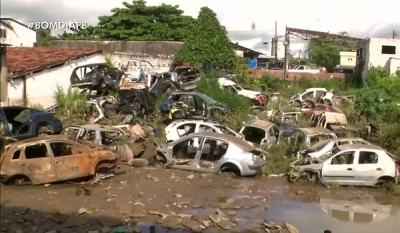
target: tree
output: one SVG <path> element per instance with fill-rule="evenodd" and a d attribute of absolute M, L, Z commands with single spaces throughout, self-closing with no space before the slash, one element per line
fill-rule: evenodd
<path fill-rule="evenodd" d="M 182 41 L 187 37 L 190 32 L 189 27 L 196 21 L 192 17 L 183 15 L 183 12 L 178 5 L 173 6 L 167 4 L 163 4 L 159 6 L 147 6 L 145 0 L 133 0 L 131 4 L 123 1 L 124 8 L 115 8 L 111 10 L 112 15 L 100 16 L 98 25 L 84 29 L 74 31 L 73 33 L 65 33 L 59 36 L 62 39 L 91 39 L 95 38 L 102 39 L 125 40 L 169 40 Z"/>
<path fill-rule="evenodd" d="M 309 43 L 308 48 L 309 58 L 310 62 L 320 66 L 326 67 L 327 71 L 333 71 L 336 65 L 340 64 L 340 52 L 342 49 L 342 47 L 330 41 L 326 41 L 322 38 L 312 38 Z"/>
<path fill-rule="evenodd" d="M 36 30 L 36 41 L 39 47 L 40 46 L 46 46 L 46 47 L 51 45 L 51 40 L 55 39 L 54 38 L 51 34 L 51 29 L 41 29 L 41 28 Z"/>
<path fill-rule="evenodd" d="M 233 68 L 237 61 L 233 47 L 228 37 L 225 27 L 221 26 L 215 13 L 209 7 L 202 7 L 198 16 L 197 21 L 192 28 L 192 32 L 187 39 L 182 47 L 175 53 L 175 60 L 179 62 L 189 62 L 194 65 L 199 65 L 208 60 L 213 67 L 221 67 Z"/>

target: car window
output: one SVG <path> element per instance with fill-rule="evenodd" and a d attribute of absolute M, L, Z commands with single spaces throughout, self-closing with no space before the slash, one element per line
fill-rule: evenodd
<path fill-rule="evenodd" d="M 378 159 L 379 155 L 374 152 L 366 151 L 360 151 L 359 156 L 358 164 L 374 164 L 378 163 Z"/>
<path fill-rule="evenodd" d="M 25 148 L 25 158 L 28 159 L 33 159 L 49 157 L 48 154 L 47 147 L 44 143 L 40 143 L 38 144 L 27 146 Z"/>
<path fill-rule="evenodd" d="M 274 129 L 271 127 L 268 132 L 269 132 L 269 136 L 272 137 L 276 136 L 275 135 Z"/>
<path fill-rule="evenodd" d="M 229 145 L 227 142 L 220 140 L 207 138 L 204 143 L 201 151 L 200 164 L 199 162 L 200 166 L 204 168 L 214 166 L 226 153 L 228 149 Z"/>
<path fill-rule="evenodd" d="M 21 150 L 16 150 L 13 155 L 11 159 L 12 160 L 19 160 L 20 158 Z"/>
<path fill-rule="evenodd" d="M 81 153 L 77 150 L 73 150 L 74 146 L 75 148 L 74 144 L 70 143 L 60 142 L 54 142 L 49 144 L 53 152 L 54 157 L 58 157 L 74 155 L 79 154 Z"/>
<path fill-rule="evenodd" d="M 349 151 L 349 152 L 345 152 L 334 157 L 331 161 L 331 165 L 348 165 L 353 164 L 354 160 L 355 151 Z"/>
<path fill-rule="evenodd" d="M 215 129 L 212 128 L 212 127 L 205 125 L 201 124 L 199 128 L 199 132 L 216 132 Z"/>
<path fill-rule="evenodd" d="M 195 158 L 197 151 L 201 149 L 200 148 L 202 142 L 202 138 L 200 137 L 192 137 L 188 139 L 186 139 L 174 145 L 173 144 L 172 153 L 172 158 L 178 160 L 177 162 L 179 163 L 179 160 L 187 160 L 191 160 Z"/>
<path fill-rule="evenodd" d="M 189 124 L 182 124 L 181 126 L 177 127 L 177 132 L 180 137 L 194 133 L 195 133 L 196 124 L 192 123 L 187 123 Z"/>
<path fill-rule="evenodd" d="M 350 141 L 339 141 L 336 143 L 340 146 L 341 145 L 346 145 L 350 144 Z"/>

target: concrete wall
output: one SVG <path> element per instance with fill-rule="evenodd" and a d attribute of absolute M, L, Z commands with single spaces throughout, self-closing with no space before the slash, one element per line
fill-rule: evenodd
<path fill-rule="evenodd" d="M 6 102 L 6 105 L 24 105 L 24 86 L 26 86 L 27 100 L 27 106 L 31 106 L 37 104 L 41 104 L 45 108 L 49 107 L 55 104 L 53 96 L 57 86 L 58 85 L 62 86 L 65 91 L 70 87 L 70 76 L 74 68 L 87 64 L 94 63 L 101 63 L 105 62 L 104 54 L 96 54 L 69 62 L 60 67 L 45 70 L 41 72 L 30 75 L 25 78 L 21 78 L 13 79 L 12 82 L 8 83 L 8 94 Z M 24 85 L 24 80 L 26 80 L 26 85 Z"/>
<path fill-rule="evenodd" d="M 33 47 L 36 42 L 36 32 L 22 25 L 11 20 L 2 20 L 13 28 L 13 30 L 7 27 L 2 26 L 4 27 L 2 28 L 6 29 L 6 38 L 4 42 L 2 43 L 11 44 L 12 46 Z"/>
<path fill-rule="evenodd" d="M 395 72 L 399 71 L 400 73 L 400 59 L 395 58 L 391 58 L 390 60 L 390 64 L 389 66 L 391 71 L 393 75 L 400 76 Z"/>
<path fill-rule="evenodd" d="M 357 53 L 355 52 L 346 52 L 342 51 L 341 53 L 340 51 L 340 65 L 343 66 L 355 67 L 356 65 L 356 61 Z"/>

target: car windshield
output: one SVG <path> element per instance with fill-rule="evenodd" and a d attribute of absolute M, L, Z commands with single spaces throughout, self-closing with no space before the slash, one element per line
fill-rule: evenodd
<path fill-rule="evenodd" d="M 320 141 L 310 147 L 309 149 L 313 151 L 318 151 L 324 148 L 329 142 L 330 141 L 322 140 L 324 141 Z"/>
<path fill-rule="evenodd" d="M 312 135 L 310 138 L 310 146 L 312 146 L 321 141 L 322 140 L 334 139 L 333 135 L 329 134 L 315 134 L 317 135 Z"/>
<path fill-rule="evenodd" d="M 198 96 L 202 99 L 208 104 L 212 104 L 213 105 L 218 103 L 215 101 L 215 100 L 208 96 L 204 94 L 200 93 L 198 93 Z"/>

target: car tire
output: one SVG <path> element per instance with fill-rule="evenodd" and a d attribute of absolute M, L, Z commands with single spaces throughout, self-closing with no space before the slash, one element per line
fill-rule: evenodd
<path fill-rule="evenodd" d="M 42 126 L 38 128 L 37 132 L 37 136 L 43 136 L 51 134 L 51 131 L 49 127 L 45 126 Z"/>
<path fill-rule="evenodd" d="M 227 163 L 227 164 L 222 165 L 220 171 L 223 172 L 231 172 L 238 176 L 241 176 L 241 174 L 240 170 L 236 165 L 231 163 Z"/>
<path fill-rule="evenodd" d="M 114 115 L 118 115 L 117 114 L 114 104 L 106 102 L 105 102 L 102 107 L 103 107 L 104 115 L 106 118 L 110 118 L 116 116 Z"/>

